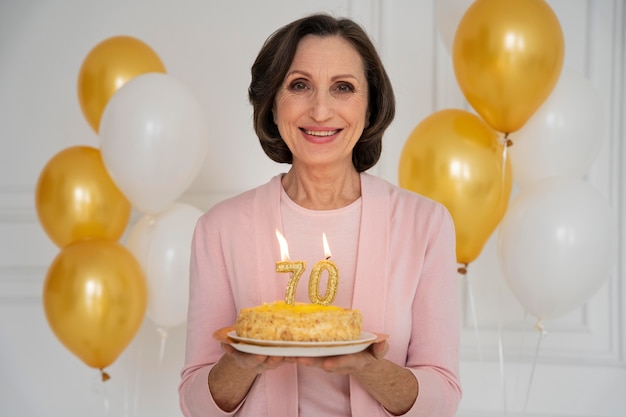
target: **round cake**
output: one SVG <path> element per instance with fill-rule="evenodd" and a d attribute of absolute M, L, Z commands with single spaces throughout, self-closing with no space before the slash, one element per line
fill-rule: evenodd
<path fill-rule="evenodd" d="M 235 331 L 238 336 L 254 339 L 284 341 L 314 342 L 355 340 L 359 338 L 362 330 L 362 317 L 360 311 L 348 309 L 330 305 L 323 305 L 302 303 L 288 304 L 283 301 L 277 301 L 273 303 L 265 303 L 259 306 L 241 309 L 235 324 Z"/>

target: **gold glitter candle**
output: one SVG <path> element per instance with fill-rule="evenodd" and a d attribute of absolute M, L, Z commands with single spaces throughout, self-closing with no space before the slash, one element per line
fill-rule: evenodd
<path fill-rule="evenodd" d="M 306 269 L 306 265 L 305 261 L 290 261 L 289 257 L 287 241 L 277 229 L 275 233 L 280 245 L 281 261 L 276 262 L 276 271 L 280 273 L 290 272 L 291 274 L 286 290 L 285 297 L 285 303 L 291 305 L 295 304 L 295 298 L 296 288 L 300 278 Z"/>
<path fill-rule="evenodd" d="M 335 299 L 338 287 L 339 279 L 339 274 L 338 269 L 335 263 L 329 260 L 331 254 L 325 233 L 323 233 L 323 243 L 326 259 L 318 262 L 314 266 L 309 279 L 309 297 L 312 303 L 324 305 L 329 305 Z M 319 291 L 319 287 L 322 271 L 328 272 L 327 288 L 324 295 L 320 296 Z"/>
<path fill-rule="evenodd" d="M 309 279 L 309 297 L 312 303 L 323 305 L 329 305 L 335 299 L 338 287 L 339 276 L 338 273 L 338 269 L 334 262 L 327 260 L 323 260 L 316 263 L 314 266 Z M 321 274 L 325 269 L 328 273 L 327 289 L 324 295 L 320 297 L 319 290 L 319 285 Z"/>
<path fill-rule="evenodd" d="M 301 276 L 305 270 L 306 266 L 305 261 L 281 261 L 276 263 L 276 271 L 282 273 L 286 272 L 290 272 L 291 274 L 286 290 L 285 297 L 285 303 L 291 305 L 295 304 L 295 294 L 297 285 Z"/>

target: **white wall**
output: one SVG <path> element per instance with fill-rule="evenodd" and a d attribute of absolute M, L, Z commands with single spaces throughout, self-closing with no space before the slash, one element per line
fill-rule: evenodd
<path fill-rule="evenodd" d="M 176 388 L 184 351 L 184 328 L 170 329 L 162 360 L 158 360 L 162 341 L 153 324 L 147 319 L 137 337 L 109 371 L 113 379 L 102 385 L 97 371 L 84 365 L 58 342 L 47 325 L 41 304 L 42 283 L 48 266 L 58 251 L 39 226 L 34 206 L 34 188 L 41 169 L 52 156 L 64 148 L 79 144 L 98 146 L 97 137 L 82 116 L 76 93 L 77 74 L 83 59 L 96 44 L 109 37 L 122 34 L 134 36 L 149 44 L 159 55 L 170 73 L 193 87 L 204 106 L 211 128 L 210 153 L 199 177 L 183 198 L 203 209 L 225 197 L 257 185 L 286 167 L 271 163 L 262 152 L 251 128 L 251 112 L 246 93 L 251 63 L 266 36 L 288 20 L 319 10 L 351 16 L 365 25 L 375 39 L 389 71 L 397 94 L 397 117 L 386 136 L 383 157 L 374 172 L 396 183 L 397 163 L 405 138 L 417 123 L 437 109 L 466 106 L 453 75 L 450 57 L 439 38 L 435 21 L 435 0 L 396 0 L 236 1 L 232 2 L 147 0 L 98 2 L 74 0 L 0 1 L 0 254 L 0 416 L 179 416 Z M 550 0 L 566 36 L 566 65 L 587 75 L 601 96 L 605 115 L 602 150 L 587 179 L 606 196 L 618 218 L 619 255 L 608 282 L 583 308 L 545 325 L 548 332 L 536 357 L 537 333 L 533 330 L 534 320 L 524 316 L 523 310 L 503 283 L 492 238 L 470 272 L 479 332 L 477 337 L 470 313 L 467 287 L 462 294 L 465 317 L 463 329 L 462 374 L 465 393 L 458 415 L 482 417 L 526 414 L 538 417 L 626 417 L 626 325 L 624 267 L 626 148 L 624 144 L 626 45 L 626 8 L 623 1 Z M 535 358 L 536 364 L 528 403 L 526 397 Z"/>

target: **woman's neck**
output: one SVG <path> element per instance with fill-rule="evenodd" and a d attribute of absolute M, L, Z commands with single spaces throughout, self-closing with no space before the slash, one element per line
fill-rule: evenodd
<path fill-rule="evenodd" d="M 322 171 L 299 169 L 293 165 L 289 172 L 282 177 L 282 185 L 286 193 L 294 202 L 302 207 L 315 210 L 327 210 L 345 207 L 358 199 L 361 195 L 360 175 L 355 169 L 345 170 L 328 170 Z"/>

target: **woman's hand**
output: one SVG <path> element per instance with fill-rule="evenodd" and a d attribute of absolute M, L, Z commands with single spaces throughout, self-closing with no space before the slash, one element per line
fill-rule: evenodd
<path fill-rule="evenodd" d="M 284 357 L 280 356 L 271 356 L 245 353 L 235 350 L 230 344 L 222 343 L 222 348 L 225 354 L 231 357 L 233 364 L 241 369 L 252 370 L 259 374 L 267 370 L 274 369 L 286 363 L 295 363 L 295 358 Z"/>
<path fill-rule="evenodd" d="M 251 354 L 240 352 L 235 349 L 227 343 L 222 343 L 222 347 L 224 354 L 209 373 L 208 383 L 210 392 L 216 404 L 223 410 L 229 412 L 235 409 L 242 401 L 258 375 L 267 370 L 274 369 L 286 363 L 295 362 L 295 358 L 287 358 L 276 356 L 271 356 Z"/>
<path fill-rule="evenodd" d="M 304 357 L 292 358 L 300 365 L 317 367 L 329 372 L 336 373 L 342 375 L 357 374 L 366 370 L 367 367 L 374 364 L 385 356 L 389 348 L 388 342 L 384 341 L 373 344 L 363 351 L 352 354 L 338 356 L 318 357 Z"/>
<path fill-rule="evenodd" d="M 419 389 L 416 378 L 409 370 L 384 359 L 389 347 L 387 340 L 372 344 L 368 349 L 361 352 L 347 355 L 311 358 L 307 357 L 296 357 L 296 363 L 307 366 L 314 366 L 336 374 L 354 376 L 364 389 L 389 412 L 395 415 L 402 415 L 409 410 L 417 397 Z"/>

